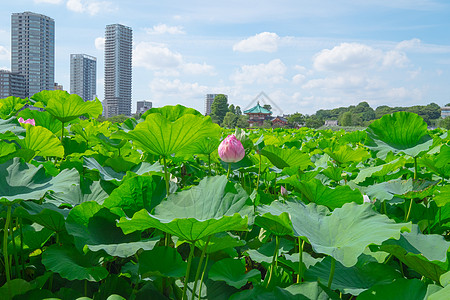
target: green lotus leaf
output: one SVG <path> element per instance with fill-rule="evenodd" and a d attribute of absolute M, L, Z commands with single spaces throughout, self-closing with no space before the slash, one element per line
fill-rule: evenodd
<path fill-rule="evenodd" d="M 162 246 L 160 247 L 156 247 L 149 251 L 142 252 L 139 256 L 139 272 L 143 278 L 154 276 L 179 277 L 184 276 L 186 272 L 187 264 L 182 258 L 175 248 L 168 247 Z"/>
<path fill-rule="evenodd" d="M 361 169 L 356 178 L 352 181 L 358 184 L 359 183 L 364 182 L 367 178 L 371 177 L 380 176 L 385 176 L 392 172 L 404 167 L 406 161 L 404 158 L 400 157 L 398 158 L 385 164 L 365 168 Z"/>
<path fill-rule="evenodd" d="M 0 118 L 0 138 L 3 139 L 13 140 L 18 139 L 16 135 L 20 135 L 26 131 L 25 128 L 23 128 L 15 117 L 11 117 L 11 118 L 5 120 Z"/>
<path fill-rule="evenodd" d="M 371 156 L 368 151 L 362 148 L 358 148 L 354 149 L 347 145 L 343 145 L 338 147 L 337 149 L 333 149 L 327 148 L 323 151 L 328 154 L 332 159 L 338 163 L 338 165 L 347 164 L 354 162 L 363 162 Z"/>
<path fill-rule="evenodd" d="M 210 155 L 211 154 L 215 151 L 217 151 L 219 144 L 220 146 L 220 141 L 218 138 L 206 136 L 200 139 L 195 143 L 191 144 L 185 148 L 180 151 L 181 154 L 191 155 L 194 154 Z"/>
<path fill-rule="evenodd" d="M 17 246 L 22 244 L 24 253 L 34 252 L 34 250 L 39 249 L 44 246 L 44 245 L 54 233 L 53 231 L 35 223 L 31 225 L 23 225 L 22 230 L 22 235 L 18 232 L 15 233 L 15 237 L 14 241 L 16 246 L 14 247 L 11 240 L 8 244 L 8 253 L 14 253 L 14 248 L 15 248 L 20 251 Z M 23 240 L 20 239 L 23 237 Z"/>
<path fill-rule="evenodd" d="M 367 130 L 369 140 L 367 146 L 368 147 L 377 153 L 377 157 L 384 158 L 390 150 L 394 153 L 403 153 L 413 157 L 417 157 L 423 152 L 427 151 L 432 146 L 433 142 L 430 136 L 427 135 L 427 125 L 423 119 L 416 114 L 408 112 L 397 112 L 389 115 L 386 115 L 370 124 Z"/>
<path fill-rule="evenodd" d="M 436 203 L 438 207 L 442 207 L 449 203 L 450 203 L 450 185 L 446 185 L 441 187 L 438 193 L 433 198 Z"/>
<path fill-rule="evenodd" d="M 331 287 L 332 291 L 337 289 L 346 294 L 351 294 L 356 296 L 375 285 L 380 285 L 392 283 L 396 279 L 401 278 L 401 274 L 391 266 L 384 264 L 380 264 L 376 262 L 359 262 L 355 266 L 348 268 L 344 267 L 341 263 L 336 262 L 334 275 Z M 326 282 L 328 281 L 331 267 L 331 257 L 327 257 L 307 270 L 305 276 L 307 281 L 315 281 Z"/>
<path fill-rule="evenodd" d="M 310 202 L 315 203 L 319 205 L 324 205 L 332 209 L 336 208 L 341 207 L 346 203 L 354 202 L 359 204 L 363 203 L 363 197 L 360 191 L 356 189 L 352 190 L 349 186 L 338 186 L 334 188 L 329 187 L 324 185 L 320 180 L 314 178 L 314 179 L 307 181 L 300 181 L 296 175 L 292 177 L 288 178 L 283 181 L 290 184 L 300 191 L 305 198 Z"/>
<path fill-rule="evenodd" d="M 173 122 L 185 115 L 190 114 L 198 116 L 202 116 L 202 114 L 196 110 L 192 108 L 186 107 L 181 105 L 171 106 L 168 105 L 160 108 L 153 108 L 149 110 L 146 111 L 141 117 L 141 118 L 146 119 L 148 115 L 156 113 L 160 114 L 164 117 L 171 122 Z"/>
<path fill-rule="evenodd" d="M 35 155 L 40 156 L 46 157 L 50 156 L 63 157 L 64 155 L 64 148 L 61 143 L 59 139 L 49 130 L 43 127 L 39 126 L 27 126 L 25 139 L 18 140 L 18 142 L 22 148 L 34 151 Z"/>
<path fill-rule="evenodd" d="M 337 182 L 339 182 L 343 179 L 342 174 L 344 170 L 342 168 L 334 166 L 330 166 L 320 172 L 329 178 Z"/>
<path fill-rule="evenodd" d="M 386 241 L 380 246 L 375 248 L 392 254 L 409 267 L 426 277 L 438 282 L 441 275 L 445 273 L 448 269 L 447 252 L 450 246 L 450 242 L 445 241 L 444 237 L 437 235 L 425 235 L 421 234 L 417 225 L 413 225 L 411 232 L 404 232 L 398 241 L 390 240 Z"/>
<path fill-rule="evenodd" d="M 145 239 L 141 241 L 127 242 L 118 241 L 115 243 L 106 244 L 90 245 L 86 245 L 90 250 L 95 252 L 98 251 L 103 250 L 107 253 L 112 256 L 117 257 L 127 258 L 132 256 L 140 250 L 151 250 L 160 242 L 160 238 L 159 236 L 153 237 L 149 239 Z"/>
<path fill-rule="evenodd" d="M 61 122 L 48 112 L 44 111 L 33 110 L 26 108 L 28 109 L 23 110 L 18 113 L 17 117 L 21 117 L 26 120 L 29 119 L 34 119 L 36 125 L 46 128 L 56 135 L 60 136 L 61 130 Z"/>
<path fill-rule="evenodd" d="M 367 132 L 365 131 L 358 130 L 356 131 L 350 132 L 346 132 L 343 136 L 339 138 L 339 143 L 342 144 L 352 143 L 353 144 L 362 143 L 362 145 L 365 141 L 367 137 Z"/>
<path fill-rule="evenodd" d="M 150 212 L 156 206 L 166 197 L 166 188 L 165 181 L 159 176 L 138 176 L 126 180 L 117 188 L 110 195 L 103 204 L 107 208 L 119 207 L 130 217 L 139 210 L 144 209 Z"/>
<path fill-rule="evenodd" d="M 12 143 L 8 143 L 4 141 L 0 141 L 0 157 L 2 157 L 15 152 L 16 150 L 16 148 L 14 144 Z"/>
<path fill-rule="evenodd" d="M 257 211 L 259 214 L 255 219 L 255 224 L 268 231 L 273 234 L 281 236 L 286 235 L 293 235 L 293 230 L 292 225 L 289 214 L 287 212 L 283 212 L 278 215 L 272 215 L 270 212 L 270 207 L 266 205 L 257 207 Z"/>
<path fill-rule="evenodd" d="M 173 122 L 162 115 L 158 113 L 152 113 L 146 117 L 145 121 L 138 124 L 133 130 L 123 134 L 133 141 L 134 144 L 139 148 L 150 153 L 167 157 L 180 151 L 191 144 L 206 136 L 217 136 L 220 132 L 220 127 L 216 124 L 212 123 L 210 118 L 191 114 L 186 114 L 177 119 Z"/>
<path fill-rule="evenodd" d="M 313 165 L 309 156 L 306 154 L 295 148 L 287 149 L 281 148 L 271 145 L 264 147 L 261 151 L 261 155 L 262 155 L 268 158 L 275 167 L 282 169 L 288 167 L 297 167 L 305 171 L 308 167 Z"/>
<path fill-rule="evenodd" d="M 103 133 L 99 133 L 97 136 L 104 145 L 118 149 L 124 146 L 126 142 L 126 140 L 120 139 L 113 139 L 106 137 Z"/>
<path fill-rule="evenodd" d="M 14 279 L 6 283 L 1 287 L 0 288 L 0 294 L 4 297 L 6 297 L 3 299 L 16 299 L 17 296 L 22 295 L 26 293 L 31 290 L 35 289 L 36 287 L 35 285 L 25 280 L 21 279 Z M 6 295 L 11 295 L 9 296 Z"/>
<path fill-rule="evenodd" d="M 366 247 L 371 244 L 377 245 L 390 238 L 399 239 L 402 229 L 408 230 L 412 227 L 410 223 L 403 223 L 397 224 L 386 216 L 379 214 L 373 210 L 371 204 L 358 205 L 355 203 L 346 203 L 341 208 L 337 208 L 330 214 L 329 210 L 325 207 L 316 205 L 312 203 L 307 205 L 300 202 L 295 202 L 287 201 L 286 203 L 274 202 L 267 209 L 274 215 L 281 214 L 281 212 L 286 212 L 290 214 L 294 230 L 294 236 L 306 237 L 315 252 L 330 255 L 346 267 L 354 266 Z"/>
<path fill-rule="evenodd" d="M 116 181 L 121 181 L 127 173 L 123 172 L 117 172 L 113 170 L 113 168 L 106 166 L 102 166 L 95 158 L 91 157 L 84 157 L 84 161 L 83 165 L 90 170 L 98 170 L 102 180 L 109 181 L 115 180 Z M 136 173 L 137 175 L 141 175 L 150 172 L 162 172 L 162 166 L 158 162 L 152 165 L 146 162 L 142 162 L 135 166 L 130 169 L 130 171 Z"/>
<path fill-rule="evenodd" d="M 59 274 L 63 278 L 70 280 L 85 280 L 97 282 L 106 278 L 109 274 L 106 268 L 100 265 L 102 264 L 101 257 L 97 254 L 89 251 L 87 254 L 83 254 L 77 251 L 74 247 L 53 245 L 45 250 L 42 255 L 42 264 L 49 270 Z"/>
<path fill-rule="evenodd" d="M 275 250 L 276 244 L 276 239 L 272 239 L 272 241 L 265 243 L 257 249 L 253 249 L 247 250 L 247 252 L 251 259 L 259 263 L 264 263 L 271 264 Z M 283 238 L 279 240 L 278 256 L 285 255 L 291 251 L 294 247 L 294 242 Z"/>
<path fill-rule="evenodd" d="M 8 96 L 10 97 L 0 99 L 0 117 L 3 119 L 7 119 L 16 114 L 28 101 L 28 99 L 23 99 L 16 97 L 12 96 Z"/>
<path fill-rule="evenodd" d="M 16 208 L 14 212 L 14 216 L 20 217 L 28 219 L 49 229 L 56 232 L 60 232 L 65 230 L 65 220 L 69 214 L 69 210 L 65 209 L 60 209 L 54 205 L 49 203 L 45 203 L 41 205 L 33 202 L 22 202 L 20 206 Z"/>
<path fill-rule="evenodd" d="M 280 299 L 287 300 L 305 299 L 318 300 L 326 300 L 331 299 L 336 300 L 340 299 L 338 294 L 335 293 L 318 282 L 306 282 L 299 284 L 293 284 L 286 288 L 275 287 L 273 290 L 268 290 L 260 285 L 256 285 L 253 289 L 248 289 L 232 295 L 229 299 L 232 300 L 245 300 L 249 299 L 256 300 L 276 300 Z"/>
<path fill-rule="evenodd" d="M 66 123 L 75 119 L 83 115 L 88 115 L 89 117 L 96 118 L 101 114 L 103 110 L 101 102 L 97 99 L 85 102 L 80 96 L 63 91 L 42 91 L 32 96 L 32 99 L 36 100 L 45 104 L 45 110 L 62 122 Z"/>
<path fill-rule="evenodd" d="M 427 290 L 427 285 L 423 282 L 418 279 L 407 279 L 401 278 L 394 281 L 393 283 L 385 285 L 375 285 L 370 289 L 362 293 L 358 296 L 358 300 L 376 300 L 380 299 L 387 300 L 424 300 Z"/>
<path fill-rule="evenodd" d="M 430 155 L 422 157 L 422 158 L 419 162 L 419 164 L 424 166 L 434 172 L 443 177 L 450 177 L 450 146 L 443 144 L 440 149 L 440 153 L 434 157 Z"/>
<path fill-rule="evenodd" d="M 130 221 L 122 217 L 118 225 L 126 234 L 138 230 L 144 230 L 150 228 L 156 228 L 189 241 L 195 241 L 216 233 L 233 230 L 240 231 L 247 231 L 249 219 L 252 220 L 253 212 L 253 207 L 246 192 L 238 185 L 234 185 L 224 176 L 206 177 L 196 186 L 169 196 L 167 200 L 156 206 L 154 214 L 150 214 L 145 210 L 141 210 L 136 213 Z"/>
<path fill-rule="evenodd" d="M 249 281 L 257 284 L 261 282 L 261 274 L 259 270 L 253 269 L 246 273 L 245 263 L 245 259 L 239 259 L 225 258 L 213 264 L 208 274 L 209 279 L 216 281 L 225 281 L 229 285 L 238 289 L 245 285 Z"/>
<path fill-rule="evenodd" d="M 66 192 L 74 184 L 79 184 L 79 174 L 75 169 L 69 170 L 66 169 L 62 171 L 55 177 L 50 177 L 46 175 L 45 170 L 42 165 L 35 167 L 34 165 L 26 163 L 21 163 L 17 157 L 0 165 L 0 203 L 9 204 L 23 200 L 41 199 L 48 191 L 59 192 Z"/>
<path fill-rule="evenodd" d="M 245 245 L 247 243 L 243 240 L 240 240 L 238 236 L 235 236 L 228 232 L 220 232 L 222 233 L 217 233 L 208 238 L 201 239 L 195 242 L 195 246 L 200 249 L 203 249 L 206 243 L 206 240 L 209 240 L 208 245 L 205 252 L 209 254 L 229 248 L 240 247 Z"/>
<path fill-rule="evenodd" d="M 63 193 L 52 193 L 47 195 L 45 202 L 47 203 L 51 203 L 59 207 L 61 205 L 74 207 L 82 203 L 91 201 L 96 202 L 99 204 L 103 204 L 106 198 L 108 198 L 110 193 L 109 189 L 104 181 L 93 181 L 86 179 L 79 185 L 75 186 L 71 186 L 69 190 Z"/>

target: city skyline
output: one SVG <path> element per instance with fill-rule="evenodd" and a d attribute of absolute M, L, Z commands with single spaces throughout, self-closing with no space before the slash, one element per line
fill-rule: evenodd
<path fill-rule="evenodd" d="M 76 94 L 83 98 L 84 101 L 90 101 L 95 99 L 97 93 L 96 91 L 97 77 L 96 79 L 97 69 L 96 58 L 92 56 L 85 54 L 71 54 L 70 59 L 71 59 L 70 70 L 70 94 Z"/>
<path fill-rule="evenodd" d="M 223 93 L 229 95 L 229 102 L 245 108 L 262 90 L 285 112 L 298 112 L 311 114 L 318 110 L 351 105 L 366 101 L 373 107 L 383 105 L 398 106 L 425 105 L 433 101 L 442 106 L 450 101 L 450 67 L 450 45 L 449 20 L 450 4 L 446 1 L 425 0 L 403 1 L 366 1 L 360 4 L 345 0 L 338 3 L 326 0 L 313 3 L 306 1 L 283 1 L 277 4 L 267 1 L 229 2 L 225 4 L 207 4 L 202 1 L 194 1 L 189 4 L 179 1 L 157 5 L 138 0 L 131 5 L 125 1 L 41 0 L 23 0 L 16 3 L 2 3 L 0 27 L 0 68 L 11 69 L 10 23 L 4 20 L 9 19 L 12 13 L 31 11 L 52 17 L 56 23 L 55 81 L 62 84 L 68 91 L 70 80 L 70 53 L 88 53 L 98 58 L 97 91 L 101 101 L 104 97 L 104 29 L 106 25 L 119 23 L 133 28 L 133 112 L 137 101 L 149 99 L 155 107 L 178 103 L 192 107 L 203 113 L 205 94 Z"/>

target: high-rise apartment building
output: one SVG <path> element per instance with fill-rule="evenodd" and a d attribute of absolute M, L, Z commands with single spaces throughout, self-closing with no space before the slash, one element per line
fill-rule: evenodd
<path fill-rule="evenodd" d="M 4 70 L 0 70 L 0 99 L 6 98 L 10 96 L 20 97 L 21 98 L 25 98 L 29 96 L 26 93 L 25 83 L 25 79 L 24 75 L 19 74 Z"/>
<path fill-rule="evenodd" d="M 26 92 L 27 96 L 31 96 L 34 94 L 43 90 L 53 90 L 54 84 L 54 80 L 55 34 L 55 27 L 53 19 L 44 15 L 30 12 L 25 12 L 21 13 L 13 13 L 11 19 L 11 68 L 13 73 L 23 74 L 25 78 Z"/>
<path fill-rule="evenodd" d="M 104 116 L 109 117 L 122 114 L 127 116 L 131 116 L 131 103 L 132 81 L 132 28 L 119 24 L 106 25 L 105 40 L 105 79 L 104 86 L 105 90 L 104 109 Z"/>
<path fill-rule="evenodd" d="M 215 97 L 220 94 L 206 94 L 205 105 L 205 115 L 211 115 L 211 106 L 214 101 Z M 223 95 L 227 98 L 225 99 L 228 99 L 228 97 L 227 95 Z"/>
<path fill-rule="evenodd" d="M 85 101 L 89 101 L 93 100 L 96 96 L 96 67 L 97 65 L 96 58 L 85 54 L 70 54 L 70 93 L 79 95 Z"/>

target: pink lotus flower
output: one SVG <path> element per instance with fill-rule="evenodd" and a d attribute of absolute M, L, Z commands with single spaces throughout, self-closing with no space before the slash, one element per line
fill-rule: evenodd
<path fill-rule="evenodd" d="M 287 190 L 283 187 L 285 186 L 281 186 L 280 192 L 282 196 L 287 196 L 288 194 Z"/>
<path fill-rule="evenodd" d="M 30 125 L 35 126 L 35 120 L 33 119 L 29 119 L 25 120 L 21 117 L 19 117 L 18 121 L 20 122 L 18 123 L 27 124 L 32 124 Z"/>
<path fill-rule="evenodd" d="M 236 135 L 229 135 L 222 141 L 218 148 L 218 153 L 221 159 L 225 162 L 230 163 L 234 163 L 239 161 L 242 160 L 245 155 L 245 150 L 241 142 L 234 136 Z"/>

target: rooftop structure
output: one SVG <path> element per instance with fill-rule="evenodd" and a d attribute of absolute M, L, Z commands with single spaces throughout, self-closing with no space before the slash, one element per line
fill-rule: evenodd
<path fill-rule="evenodd" d="M 262 126 L 264 122 L 264 120 L 270 120 L 270 115 L 271 117 L 272 112 L 261 106 L 260 107 L 259 101 L 258 101 L 256 106 L 244 111 L 244 114 L 248 115 L 249 119 L 249 123 L 250 127 L 258 126 Z"/>

